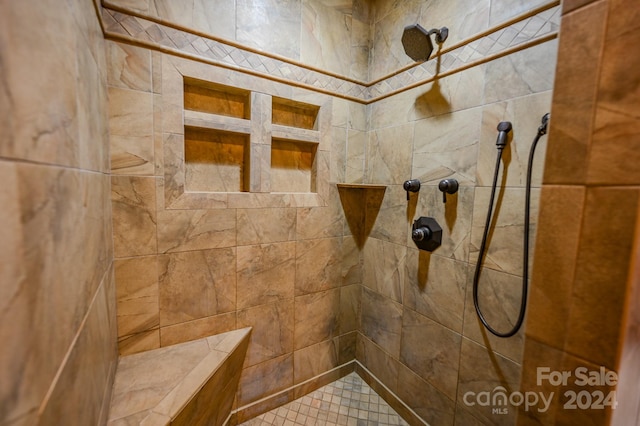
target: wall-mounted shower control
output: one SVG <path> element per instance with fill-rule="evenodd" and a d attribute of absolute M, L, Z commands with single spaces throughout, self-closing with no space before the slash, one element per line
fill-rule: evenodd
<path fill-rule="evenodd" d="M 420 181 L 417 179 L 412 179 L 404 182 L 403 187 L 406 192 L 407 190 L 407 202 L 410 198 L 410 196 L 409 192 L 413 192 L 415 193 L 419 191 L 421 186 Z"/>
<path fill-rule="evenodd" d="M 457 192 L 459 187 L 458 181 L 455 179 L 444 179 L 439 182 L 438 189 L 443 192 L 443 203 L 446 203 L 446 194 L 453 194 Z"/>
<path fill-rule="evenodd" d="M 422 250 L 433 251 L 441 245 L 442 239 L 442 229 L 435 219 L 430 217 L 419 217 L 414 223 L 412 229 L 412 238 L 418 248 Z"/>

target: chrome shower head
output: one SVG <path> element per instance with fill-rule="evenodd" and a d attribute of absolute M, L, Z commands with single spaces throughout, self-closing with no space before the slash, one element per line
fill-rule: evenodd
<path fill-rule="evenodd" d="M 430 38 L 430 34 L 436 34 L 435 40 L 439 44 L 443 43 L 448 36 L 448 29 L 444 27 L 440 29 L 433 29 L 428 31 L 418 24 L 413 24 L 405 27 L 401 40 L 406 54 L 412 59 L 417 62 L 423 62 L 428 60 L 433 50 L 433 45 Z"/>

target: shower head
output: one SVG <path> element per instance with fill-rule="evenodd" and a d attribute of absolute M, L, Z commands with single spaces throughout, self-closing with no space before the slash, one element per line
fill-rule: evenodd
<path fill-rule="evenodd" d="M 428 31 L 418 24 L 413 24 L 405 27 L 401 40 L 406 54 L 412 59 L 417 62 L 423 62 L 428 60 L 433 50 L 433 45 L 430 38 L 431 33 L 436 35 L 435 39 L 438 44 L 442 44 L 448 36 L 448 29 L 444 27 L 440 29 L 433 29 Z"/>

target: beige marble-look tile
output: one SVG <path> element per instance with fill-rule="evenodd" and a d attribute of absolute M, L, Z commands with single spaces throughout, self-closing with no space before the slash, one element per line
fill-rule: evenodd
<path fill-rule="evenodd" d="M 4 46 L 13 46 L 13 48 L 4 48 L 2 53 L 4 90 L 0 96 L 0 112 L 3 132 L 0 137 L 0 157 L 71 166 L 77 166 L 79 161 L 76 151 L 78 147 L 78 127 L 77 106 L 79 89 L 77 85 L 79 78 L 77 44 L 77 30 L 73 19 L 69 16 L 70 8 L 52 4 L 43 4 L 36 12 L 22 3 L 3 6 L 1 25 L 4 29 L 0 42 Z M 35 66 L 31 54 L 39 58 Z M 47 102 L 36 102 L 45 97 Z M 87 72 L 87 77 L 93 77 Z"/>
<path fill-rule="evenodd" d="M 367 337 L 380 346 L 388 353 L 395 358 L 399 358 L 401 347 L 401 336 L 403 313 L 403 309 L 402 305 L 363 286 L 362 296 L 361 315 L 361 326 L 360 331 Z"/>
<path fill-rule="evenodd" d="M 160 347 L 160 329 L 155 329 L 143 332 L 118 338 L 118 350 L 120 356 L 129 355 L 156 349 Z"/>
<path fill-rule="evenodd" d="M 618 346 L 621 330 L 622 315 L 626 289 L 621 283 L 627 283 L 632 250 L 636 216 L 640 195 L 637 188 L 594 187 L 587 189 L 584 207 L 582 228 L 578 250 L 574 283 L 572 290 L 571 308 L 566 330 L 567 336 L 565 350 L 595 364 L 612 369 L 616 367 Z"/>
<path fill-rule="evenodd" d="M 230 331 L 236 329 L 236 311 L 225 313 L 163 327 L 160 330 L 160 346 L 163 347 L 198 339 Z"/>
<path fill-rule="evenodd" d="M 237 214 L 237 245 L 261 244 L 295 240 L 296 232 L 296 210 L 292 208 L 260 208 L 258 209 L 238 209 Z"/>
<path fill-rule="evenodd" d="M 338 339 L 339 343 L 338 364 L 340 365 L 348 363 L 356 359 L 356 354 L 357 338 L 358 334 L 357 331 L 353 331 L 346 334 L 341 335 Z"/>
<path fill-rule="evenodd" d="M 437 184 L 441 179 L 450 178 L 456 179 L 462 185 L 475 183 L 476 167 L 481 111 L 478 107 L 466 110 L 438 116 L 417 121 L 414 140 L 414 150 L 411 176 L 419 179 L 424 184 L 430 183 Z"/>
<path fill-rule="evenodd" d="M 189 127 L 185 127 L 184 163 L 185 175 L 185 190 L 193 192 L 240 192 L 247 191 L 249 187 L 249 166 L 247 162 L 249 147 L 249 136 L 244 134 Z"/>
<path fill-rule="evenodd" d="M 455 403 L 434 387 L 404 365 L 400 363 L 398 374 L 398 381 L 399 385 L 397 390 L 399 398 L 405 403 L 423 419 L 430 424 L 439 425 L 453 425 L 455 410 Z"/>
<path fill-rule="evenodd" d="M 418 22 L 423 3 L 415 0 L 400 2 L 393 2 L 393 5 L 389 4 L 385 10 L 385 14 L 376 12 L 376 16 L 375 25 L 372 26 L 372 59 L 369 69 L 370 78 L 375 80 L 391 73 L 404 66 L 411 64 L 413 60 L 406 56 L 400 40 L 403 28 L 407 25 Z"/>
<path fill-rule="evenodd" d="M 295 256 L 296 242 L 287 242 L 279 243 L 249 246 L 238 246 L 237 251 L 237 284 L 238 288 L 237 301 L 238 309 L 259 305 L 293 297 L 295 288 Z"/>
<path fill-rule="evenodd" d="M 485 78 L 485 65 L 474 67 L 433 81 L 408 92 L 412 98 L 410 103 L 411 107 L 409 114 L 410 119 L 417 120 L 464 110 L 483 105 L 483 90 Z M 378 112 L 384 114 L 383 110 Z"/>
<path fill-rule="evenodd" d="M 417 22 L 422 23 L 430 22 L 430 26 L 439 28 L 446 25 L 449 30 L 449 36 L 443 45 L 443 48 L 453 45 L 471 37 L 485 30 L 489 27 L 489 16 L 493 9 L 502 9 L 502 3 L 498 6 L 490 7 L 491 0 L 482 0 L 478 1 L 470 0 L 455 0 L 448 2 L 439 2 L 427 3 L 421 10 L 420 16 Z M 434 43 L 434 51 L 437 51 L 437 44 Z"/>
<path fill-rule="evenodd" d="M 357 80 L 366 81 L 369 79 L 369 53 L 371 49 L 371 43 L 369 39 L 370 27 L 369 22 L 363 22 L 356 19 L 351 19 L 351 62 L 349 65 L 349 71 L 348 76 Z"/>
<path fill-rule="evenodd" d="M 293 372 L 294 384 L 298 384 L 305 381 L 320 375 L 338 366 L 338 343 L 337 339 L 332 339 L 321 342 L 296 351 L 294 353 L 294 370 Z"/>
<path fill-rule="evenodd" d="M 342 75 L 349 75 L 352 61 L 351 52 L 351 44 L 344 41 L 351 39 L 352 23 L 351 16 L 334 9 L 319 2 L 302 2 L 301 9 L 302 18 L 300 36 L 300 60 L 306 64 Z"/>
<path fill-rule="evenodd" d="M 106 388 L 112 386 L 111 365 L 117 358 L 116 347 L 108 328 L 104 326 L 109 322 L 107 306 L 108 302 L 104 285 L 98 289 L 94 302 L 90 307 L 84 325 L 80 331 L 78 338 L 71 350 L 69 356 L 61 366 L 61 373 L 57 380 L 52 392 L 45 400 L 41 409 L 40 420 L 39 424 L 48 425 L 57 425 L 62 420 L 66 419 L 76 421 L 85 424 L 91 424 L 98 421 L 101 407 Z"/>
<path fill-rule="evenodd" d="M 549 130 L 549 140 L 545 163 L 544 182 L 554 184 L 576 184 L 585 182 L 588 168 L 588 152 L 593 126 L 593 116 L 595 112 L 596 94 L 600 64 L 599 60 L 604 41 L 605 21 L 602 17 L 606 12 L 606 4 L 602 2 L 594 2 L 593 4 L 564 16 L 562 20 L 562 35 L 558 47 L 558 62 L 554 86 L 552 110 L 553 115 Z M 582 71 L 576 73 L 576 68 Z"/>
<path fill-rule="evenodd" d="M 494 203 L 492 225 L 490 226 L 491 238 L 490 243 L 486 247 L 483 263 L 483 268 L 493 269 L 516 275 L 522 275 L 524 214 L 525 188 L 511 188 L 507 187 L 497 191 Z M 491 189 L 490 187 L 476 187 L 474 202 L 474 213 L 471 238 L 469 262 L 476 264 L 485 224 Z M 529 265 L 532 265 L 533 252 L 531 248 L 535 246 L 535 237 L 537 228 L 538 206 L 540 190 L 534 188 L 531 193 L 530 216 L 530 236 Z"/>
<path fill-rule="evenodd" d="M 117 305 L 118 336 L 125 336 L 159 328 L 159 313 L 158 264 L 156 255 L 115 260 L 115 270 Z"/>
<path fill-rule="evenodd" d="M 150 91 L 152 82 L 151 75 L 151 51 L 135 46 L 109 41 L 106 44 L 106 52 L 108 64 L 107 75 L 108 85 L 123 88 L 145 91 Z"/>
<path fill-rule="evenodd" d="M 116 257 L 122 257 L 151 254 L 155 254 L 157 250 L 156 225 L 157 221 L 156 214 L 156 183 L 154 178 L 126 176 L 113 176 L 111 180 L 112 184 L 112 202 L 114 237 L 114 249 Z"/>
<path fill-rule="evenodd" d="M 293 365 L 294 355 L 291 353 L 251 366 L 247 366 L 243 369 L 242 374 L 238 388 L 237 402 L 239 406 L 243 406 L 258 400 L 275 394 L 293 385 Z"/>
<path fill-rule="evenodd" d="M 114 385 L 114 390 L 110 413 L 110 419 L 117 419 L 129 414 L 156 407 L 176 385 L 180 383 L 210 351 L 206 341 L 200 340 L 183 344 L 120 358 Z M 171 362 L 178 359 L 182 362 Z M 164 374 L 157 374 L 160 370 Z"/>
<path fill-rule="evenodd" d="M 544 186 L 541 193 L 538 235 L 530 285 L 526 329 L 527 336 L 558 349 L 563 349 L 566 336 L 565 327 L 558 327 L 558 324 L 566 324 L 569 318 L 571 306 L 570 302 L 574 280 L 582 220 L 585 191 L 584 187 L 560 186 Z"/>
<path fill-rule="evenodd" d="M 136 175 L 152 176 L 155 172 L 155 151 L 154 140 L 151 135 L 141 136 L 129 136 L 111 135 L 110 140 L 111 170 L 113 174 Z"/>
<path fill-rule="evenodd" d="M 506 395 L 519 390 L 521 366 L 463 337 L 461 347 L 459 376 L 457 390 L 457 400 L 465 402 L 464 395 L 471 392 L 466 400 L 476 404 L 472 405 L 464 404 L 464 408 L 487 424 L 513 424 L 517 413 L 515 407 L 507 405 L 507 412 L 500 414 L 492 412 L 493 405 L 481 405 L 475 402 L 479 392 L 495 393 L 497 387 L 502 387 Z M 497 408 L 503 408 L 502 404 Z"/>
<path fill-rule="evenodd" d="M 341 286 L 342 282 L 342 237 L 336 238 L 326 238 L 301 241 L 297 241 L 295 248 L 296 258 L 295 281 L 295 295 L 298 296 Z"/>
<path fill-rule="evenodd" d="M 166 0 L 148 0 L 150 13 L 157 17 L 186 27 L 201 32 L 225 39 L 233 40 L 235 35 L 235 4 L 222 4 L 218 6 L 204 0 L 197 0 L 186 5 L 177 6 L 174 2 Z"/>
<path fill-rule="evenodd" d="M 77 38 L 77 45 L 78 56 L 77 61 L 78 76 L 77 95 L 77 118 L 78 122 L 77 137 L 78 145 L 76 149 L 78 164 L 81 168 L 105 172 L 109 171 L 108 128 L 108 99 L 106 83 L 106 78 L 96 61 L 96 57 L 89 49 L 83 38 Z"/>
<path fill-rule="evenodd" d="M 330 167 L 330 171 L 329 182 L 333 183 L 342 182 L 346 182 L 346 167 L 347 159 L 346 161 L 347 139 L 347 129 L 335 126 L 334 126 L 331 128 Z"/>
<path fill-rule="evenodd" d="M 345 286 L 355 284 L 362 284 L 363 268 L 363 262 L 361 253 L 354 238 L 350 236 L 343 237 L 342 252 L 342 285 Z"/>
<path fill-rule="evenodd" d="M 264 13 L 256 14 L 253 3 L 248 0 L 238 0 L 236 6 L 236 40 L 242 44 L 294 59 L 300 59 L 301 2 L 292 0 L 276 1 L 270 0 L 264 3 L 261 9 Z"/>
<path fill-rule="evenodd" d="M 371 232 L 371 237 L 384 241 L 402 245 L 406 243 L 411 225 L 410 217 L 411 205 L 406 199 L 406 192 L 401 185 L 388 185 L 384 193 L 384 197 L 382 203 L 377 211 L 375 217 L 368 219 L 373 225 Z M 368 216 L 369 211 L 365 212 Z M 371 212 L 371 216 L 375 212 Z"/>
<path fill-rule="evenodd" d="M 301 296 L 295 298 L 294 319 L 294 349 L 300 349 L 319 342 L 333 338 L 338 334 L 340 303 L 340 289 L 333 289 L 325 291 Z"/>
<path fill-rule="evenodd" d="M 542 5 L 545 4 L 545 0 L 530 0 L 526 1 L 514 0 L 502 0 L 499 2 L 492 0 L 491 3 L 491 9 L 490 22 L 491 26 L 498 25 L 512 18 Z"/>
<path fill-rule="evenodd" d="M 487 63 L 484 92 L 484 102 L 489 103 L 506 100 L 520 96 L 551 90 L 553 87 L 556 63 L 557 41 L 553 40 Z"/>
<path fill-rule="evenodd" d="M 406 270 L 405 267 L 407 251 L 406 247 L 376 239 L 370 239 L 364 249 L 363 280 L 363 285 L 379 294 L 399 303 L 403 302 L 403 294 Z"/>
<path fill-rule="evenodd" d="M 360 323 L 361 301 L 361 292 L 362 290 L 360 285 L 351 285 L 340 288 L 340 301 L 339 324 L 339 333 L 343 334 L 347 332 L 356 331 Z"/>
<path fill-rule="evenodd" d="M 162 253 L 228 247 L 236 245 L 236 211 L 231 209 L 223 210 L 165 210 L 157 212 L 158 228 L 158 251 Z"/>
<path fill-rule="evenodd" d="M 484 318 L 494 330 L 504 333 L 512 329 L 519 315 L 522 295 L 522 278 L 509 274 L 489 269 L 486 269 L 482 272 L 478 287 L 478 303 Z M 509 338 L 500 338 L 495 336 L 486 329 L 480 321 L 476 312 L 473 299 L 473 271 L 471 269 L 468 280 L 464 310 L 464 320 L 463 335 L 481 345 L 485 345 L 493 351 L 517 363 L 521 363 L 525 336 L 525 329 L 526 323 L 522 325 L 517 333 Z"/>
<path fill-rule="evenodd" d="M 235 270 L 236 252 L 235 248 L 217 249 L 176 253 L 158 256 L 158 270 L 160 290 L 160 326 L 165 326 L 206 317 L 236 310 L 236 281 Z"/>
<path fill-rule="evenodd" d="M 356 356 L 358 361 L 364 365 L 377 379 L 393 392 L 397 392 L 398 386 L 398 377 L 401 364 L 398 360 L 391 356 L 382 348 L 363 335 L 359 334 L 357 340 Z"/>
<path fill-rule="evenodd" d="M 408 123 L 397 126 L 377 129 L 370 133 L 366 145 L 367 164 L 366 162 L 366 178 L 368 183 L 397 184 L 402 184 L 411 174 L 411 159 L 414 136 L 414 128 L 413 123 Z"/>
<path fill-rule="evenodd" d="M 296 222 L 296 240 L 303 240 L 316 238 L 335 237 L 341 236 L 343 232 L 344 220 L 344 214 L 340 202 L 337 188 L 332 184 L 329 193 L 330 194 L 329 205 L 325 207 L 319 207 L 301 208 L 297 209 Z"/>
<path fill-rule="evenodd" d="M 78 333 L 100 284 L 109 270 L 112 253 L 108 240 L 108 179 L 106 175 L 72 169 L 21 163 L 10 164 L 2 162 L 0 171 L 5 183 L 0 198 L 8 204 L 3 214 L 7 226 L 17 226 L 8 231 L 6 243 L 16 243 L 2 254 L 2 278 L 13 280 L 3 285 L 2 317 L 7 326 L 0 328 L 0 334 L 11 342 L 12 350 L 1 356 L 3 381 L 0 391 L 1 397 L 9 401 L 17 397 L 17 402 L 7 405 L 3 418 L 11 419 L 19 417 L 41 403 Z M 16 266 L 5 268 L 4 264 Z"/>
<path fill-rule="evenodd" d="M 246 368 L 275 358 L 282 355 L 293 352 L 294 342 L 294 305 L 293 298 L 272 303 L 258 306 L 238 311 L 237 316 L 237 327 L 253 327 L 245 364 Z"/>
<path fill-rule="evenodd" d="M 111 135 L 126 136 L 137 136 L 139 137 L 153 134 L 153 97 L 151 93 L 142 91 L 125 89 L 114 87 L 109 87 L 109 132 Z"/>
<path fill-rule="evenodd" d="M 33 307 L 26 292 L 21 290 L 24 285 L 27 265 L 23 235 L 25 231 L 21 220 L 20 193 L 20 185 L 16 164 L 0 160 L 0 178 L 4 183 L 0 188 L 0 202 L 7 207 L 0 210 L 0 219 L 4 225 L 0 229 L 0 237 L 5 243 L 0 246 L 0 262 L 3 266 L 0 270 L 0 282 L 2 282 L 2 296 L 0 304 L 0 335 L 6 342 L 14 342 L 10 351 L 6 350 L 0 353 L 0 375 L 4 378 L 0 386 L 0 398 L 5 401 L 12 395 L 20 395 L 19 403 L 5 409 L 2 414 L 3 419 L 20 416 L 27 411 L 35 409 L 46 391 L 45 384 L 34 393 L 35 385 L 31 384 L 31 393 L 20 389 L 25 381 L 20 374 L 14 374 L 9 370 L 9 366 L 19 366 L 23 370 L 29 351 L 29 345 L 24 337 L 29 335 L 29 313 Z"/>
<path fill-rule="evenodd" d="M 474 206 L 474 187 L 461 185 L 454 195 L 447 194 L 447 202 L 443 204 L 443 194 L 436 185 L 422 185 L 417 201 L 411 200 L 407 211 L 412 223 L 421 216 L 434 217 L 442 229 L 442 245 L 436 249 L 433 253 L 439 256 L 443 256 L 463 261 L 468 261 L 470 247 L 472 224 L 472 218 Z M 406 244 L 410 247 L 415 248 L 415 243 L 410 239 L 411 234 L 407 232 Z"/>
<path fill-rule="evenodd" d="M 470 275 L 470 269 L 466 263 L 439 256 L 429 255 L 425 252 L 410 248 L 407 253 L 404 299 L 404 306 L 414 310 L 445 326 L 459 333 L 462 331 L 463 317 L 465 302 L 465 291 Z"/>
<path fill-rule="evenodd" d="M 364 131 L 347 129 L 346 144 L 345 173 L 344 182 L 359 183 L 364 181 L 365 177 L 365 168 L 367 141 L 367 133 Z"/>
<path fill-rule="evenodd" d="M 509 136 L 507 147 L 502 151 L 500 184 L 512 187 L 522 187 L 526 186 L 528 162 L 532 143 L 540 125 L 542 116 L 550 111 L 551 101 L 551 91 L 539 93 L 485 106 L 482 110 L 482 120 L 481 137 L 478 149 L 478 156 L 476 170 L 476 179 L 478 184 L 488 187 L 492 183 L 497 155 L 497 149 L 495 143 L 498 134 L 497 127 L 500 122 L 507 121 L 512 123 L 513 129 Z M 532 187 L 540 187 L 542 180 L 547 142 L 547 137 L 542 137 L 536 146 L 532 172 Z"/>
<path fill-rule="evenodd" d="M 426 317 L 409 309 L 405 309 L 402 321 L 402 342 L 400 352 L 400 361 L 451 399 L 455 398 L 458 374 L 458 366 L 461 336 Z"/>

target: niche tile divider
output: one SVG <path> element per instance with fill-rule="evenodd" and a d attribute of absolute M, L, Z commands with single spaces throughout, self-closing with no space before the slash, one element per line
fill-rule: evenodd
<path fill-rule="evenodd" d="M 322 105 L 313 105 L 286 98 L 272 96 L 268 91 L 278 95 L 279 90 L 277 86 L 262 84 L 253 77 L 243 78 L 233 86 L 227 86 L 219 81 L 226 81 L 211 67 L 165 54 L 162 59 L 162 117 L 164 137 L 164 188 L 163 192 L 165 209 L 204 209 L 272 207 L 314 207 L 327 205 L 329 189 L 330 137 L 331 100 L 327 99 Z M 248 135 L 249 142 L 245 148 L 244 167 L 249 173 L 244 174 L 241 191 L 211 192 L 190 189 L 186 177 L 185 133 L 192 128 Z M 311 166 L 301 169 L 300 173 L 312 175 L 303 179 L 310 181 L 309 188 L 295 187 L 289 191 L 287 187 L 272 188 L 272 143 L 273 139 L 290 141 L 295 144 L 313 144 L 310 153 L 307 149 L 293 150 L 292 155 L 312 156 Z M 231 97 L 246 93 L 247 111 L 243 114 L 224 110 L 212 112 L 202 112 L 185 105 L 184 83 L 200 85 L 223 95 L 227 89 Z M 288 118 L 293 125 L 273 124 L 274 98 L 279 106 L 284 105 L 285 123 Z M 312 123 L 313 129 L 308 129 L 308 122 Z"/>
<path fill-rule="evenodd" d="M 301 63 L 274 55 L 261 53 L 232 42 L 225 41 L 136 12 L 115 7 L 105 2 L 100 16 L 105 38 L 156 50 L 172 55 L 225 68 L 274 81 L 319 92 L 365 104 L 369 104 L 445 76 L 450 75 L 553 39 L 557 37 L 561 13 L 560 0 L 554 0 L 500 24 L 446 49 L 439 55 L 440 69 L 436 69 L 436 58 L 423 63 L 403 68 L 384 77 L 368 82 L 362 82 L 305 65 Z"/>

